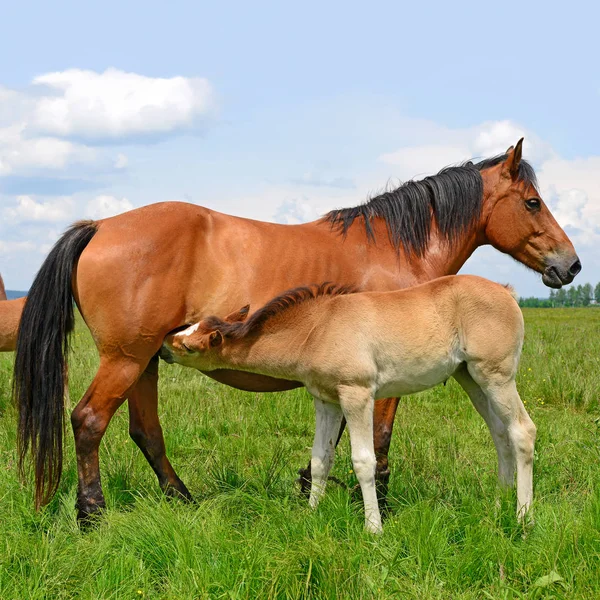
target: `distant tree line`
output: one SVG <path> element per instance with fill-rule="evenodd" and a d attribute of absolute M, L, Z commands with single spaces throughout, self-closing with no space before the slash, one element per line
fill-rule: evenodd
<path fill-rule="evenodd" d="M 577 307 L 600 306 L 600 282 L 594 287 L 588 283 L 583 285 L 573 286 L 566 288 L 564 287 L 558 290 L 551 290 L 549 298 L 545 299 L 533 297 L 519 299 L 519 303 L 520 307 L 540 308 L 571 307 Z"/>

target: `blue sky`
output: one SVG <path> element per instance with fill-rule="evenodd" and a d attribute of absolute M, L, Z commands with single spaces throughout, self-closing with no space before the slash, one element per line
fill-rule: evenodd
<path fill-rule="evenodd" d="M 571 236 L 583 261 L 579 283 L 600 281 L 600 261 L 594 252 L 600 237 L 600 121 L 597 117 L 600 94 L 597 30 L 600 9 L 596 4 L 572 2 L 558 10 L 545 3 L 418 3 L 305 3 L 295 6 L 282 3 L 101 3 L 15 4 L 3 9 L 0 33 L 0 270 L 9 288 L 26 289 L 52 243 L 69 222 L 84 217 L 100 217 L 161 200 L 186 200 L 235 214 L 288 223 L 311 219 L 333 207 L 356 204 L 391 181 L 429 174 L 452 162 L 503 151 L 523 133 L 526 137 L 525 155 L 537 167 L 544 197 Z M 538 277 L 492 249 L 480 249 L 464 270 L 513 283 L 522 295 L 548 295 Z"/>

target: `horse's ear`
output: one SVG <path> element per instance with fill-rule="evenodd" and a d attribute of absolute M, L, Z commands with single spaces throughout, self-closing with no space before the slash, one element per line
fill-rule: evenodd
<path fill-rule="evenodd" d="M 238 310 L 231 313 L 224 318 L 224 322 L 232 323 L 244 321 L 248 315 L 250 307 L 249 304 Z"/>
<path fill-rule="evenodd" d="M 223 337 L 220 331 L 218 330 L 211 332 L 209 335 L 209 343 L 210 347 L 216 347 L 221 345 L 223 341 Z"/>
<path fill-rule="evenodd" d="M 522 147 L 524 139 L 523 137 L 517 142 L 516 146 L 512 146 L 506 151 L 507 156 L 504 167 L 505 171 L 511 178 L 514 181 L 518 180 L 519 168 L 522 156 Z"/>

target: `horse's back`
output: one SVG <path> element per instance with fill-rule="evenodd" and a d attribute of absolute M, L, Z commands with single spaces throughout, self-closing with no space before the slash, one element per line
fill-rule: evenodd
<path fill-rule="evenodd" d="M 168 202 L 147 206 L 98 222 L 98 230 L 80 256 L 74 280 L 74 293 L 83 315 L 99 346 L 105 340 L 122 342 L 149 339 L 153 344 L 174 328 L 212 314 L 228 313 L 248 303 L 256 308 L 285 289 L 323 280 L 346 281 L 355 277 L 361 266 L 352 262 L 352 247 L 335 242 L 329 228 L 314 223 L 296 226 L 262 222 L 231 216 L 188 203 Z"/>

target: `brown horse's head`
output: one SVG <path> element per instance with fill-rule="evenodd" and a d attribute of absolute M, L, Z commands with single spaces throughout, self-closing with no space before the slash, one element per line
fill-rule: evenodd
<path fill-rule="evenodd" d="M 510 147 L 501 160 L 489 160 L 490 166 L 481 165 L 481 172 L 484 182 L 484 204 L 483 213 L 486 241 L 499 250 L 506 253 L 537 272 L 541 273 L 544 284 L 553 288 L 559 288 L 571 282 L 581 269 L 581 264 L 572 244 L 565 232 L 558 224 L 540 196 L 533 170 L 527 162 L 521 160 L 523 138 L 514 147 Z"/>

